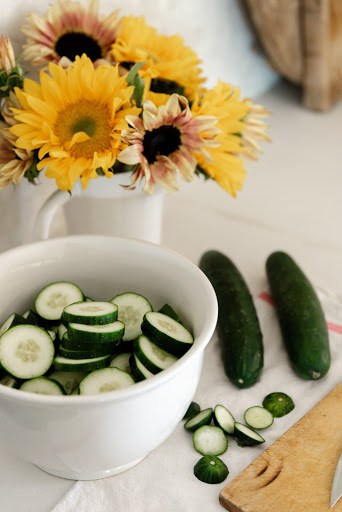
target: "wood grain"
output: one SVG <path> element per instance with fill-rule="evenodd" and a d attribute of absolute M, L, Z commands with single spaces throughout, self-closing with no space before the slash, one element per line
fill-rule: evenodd
<path fill-rule="evenodd" d="M 342 96 L 342 0 L 244 0 L 257 36 L 272 67 L 281 75 L 294 83 L 302 85 L 304 106 L 314 110 L 325 111 L 332 107 Z"/>
<path fill-rule="evenodd" d="M 220 502 L 229 512 L 329 512 L 331 487 L 337 462 L 342 451 L 342 385 L 341 383 L 270 447 L 258 457 L 220 493 Z M 342 499 L 334 507 L 333 512 L 342 512 Z"/>

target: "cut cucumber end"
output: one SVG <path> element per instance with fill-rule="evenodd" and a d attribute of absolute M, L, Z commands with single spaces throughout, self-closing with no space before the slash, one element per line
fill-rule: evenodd
<path fill-rule="evenodd" d="M 205 483 L 212 484 L 218 484 L 223 482 L 227 477 L 229 473 L 228 468 L 224 462 L 216 456 L 210 455 L 205 455 L 198 461 L 194 467 L 194 474 L 196 478 Z"/>
<path fill-rule="evenodd" d="M 264 399 L 262 403 L 263 407 L 271 413 L 273 417 L 278 418 L 286 415 L 292 411 L 295 407 L 295 404 L 290 396 L 282 392 L 274 392 L 267 395 Z"/>

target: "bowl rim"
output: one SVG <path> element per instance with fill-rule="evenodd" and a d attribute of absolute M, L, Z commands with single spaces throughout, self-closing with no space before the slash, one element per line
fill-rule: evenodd
<path fill-rule="evenodd" d="M 98 243 L 103 240 L 127 244 L 137 247 L 149 247 L 173 258 L 184 265 L 194 274 L 201 283 L 207 295 L 207 304 L 204 324 L 201 332 L 190 349 L 173 365 L 150 378 L 136 383 L 129 387 L 97 395 L 69 395 L 57 396 L 35 394 L 0 385 L 0 397 L 5 397 L 14 401 L 25 402 L 35 405 L 47 405 L 61 407 L 68 407 L 94 405 L 101 405 L 108 402 L 119 402 L 132 397 L 138 396 L 143 393 L 148 392 L 171 379 L 192 361 L 194 357 L 203 351 L 212 337 L 216 326 L 218 311 L 218 306 L 215 292 L 209 280 L 199 267 L 186 257 L 175 250 L 146 241 L 130 238 L 117 237 L 104 235 L 71 235 L 44 240 L 12 248 L 0 254 L 0 259 L 9 258 L 18 253 L 43 246 L 65 243 L 70 244 L 79 241 L 92 240 Z"/>

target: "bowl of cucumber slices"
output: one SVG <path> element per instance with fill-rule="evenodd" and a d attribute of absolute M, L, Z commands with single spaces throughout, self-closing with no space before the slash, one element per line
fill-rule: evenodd
<path fill-rule="evenodd" d="M 197 266 L 177 253 L 153 244 L 131 239 L 82 235 L 49 240 L 15 248 L 0 255 L 0 437 L 7 447 L 20 457 L 54 475 L 70 479 L 89 480 L 115 475 L 135 465 L 161 444 L 174 430 L 186 411 L 195 393 L 200 377 L 204 352 L 216 326 L 217 316 L 216 296 L 210 282 Z"/>

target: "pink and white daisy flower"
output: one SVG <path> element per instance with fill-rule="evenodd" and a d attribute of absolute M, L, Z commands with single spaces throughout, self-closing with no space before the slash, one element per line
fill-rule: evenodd
<path fill-rule="evenodd" d="M 201 116 L 193 117 L 186 98 L 173 93 L 168 99 L 165 104 L 158 107 L 148 100 L 144 102 L 142 116 L 126 116 L 130 128 L 122 132 L 123 141 L 129 145 L 118 154 L 118 160 L 125 164 L 137 166 L 132 175 L 130 188 L 134 188 L 141 180 L 145 179 L 144 191 L 151 194 L 157 184 L 171 191 L 179 190 L 177 179 L 178 173 L 186 181 L 192 181 L 197 164 L 197 158 L 199 154 L 206 158 L 211 158 L 205 148 L 218 145 L 216 138 L 219 131 L 216 125 L 217 121 L 216 116 Z"/>

